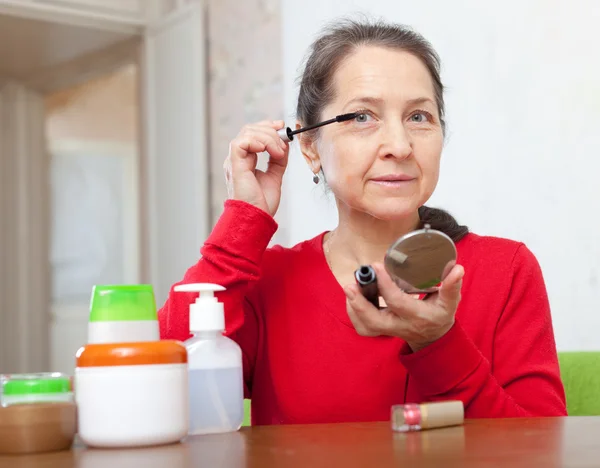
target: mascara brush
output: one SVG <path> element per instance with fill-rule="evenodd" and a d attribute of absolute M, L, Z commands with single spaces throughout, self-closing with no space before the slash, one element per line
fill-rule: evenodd
<path fill-rule="evenodd" d="M 294 135 L 321 127 L 332 123 L 348 121 L 353 119 L 362 114 L 363 113 L 357 112 L 353 112 L 355 113 L 350 113 L 339 115 L 331 119 L 295 130 L 293 130 L 289 127 L 283 128 L 278 130 L 278 134 L 283 141 L 288 142 L 293 141 Z"/>

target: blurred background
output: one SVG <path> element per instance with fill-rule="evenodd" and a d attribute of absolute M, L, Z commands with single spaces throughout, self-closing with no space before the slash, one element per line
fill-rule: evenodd
<path fill-rule="evenodd" d="M 600 62 L 596 50 L 600 40 L 600 2 L 593 0 L 507 0 L 493 4 L 471 0 L 415 2 L 384 0 L 359 1 L 317 0 L 0 0 L 0 372 L 72 371 L 76 349 L 85 343 L 91 287 L 95 284 L 152 283 L 160 308 L 173 284 L 198 260 L 201 245 L 220 215 L 227 195 L 222 169 L 230 141 L 245 123 L 266 119 L 283 119 L 293 127 L 298 75 L 307 49 L 322 26 L 340 16 L 362 13 L 410 25 L 432 42 L 442 59 L 449 133 L 442 161 L 441 181 L 430 205 L 445 208 L 476 232 L 522 240 L 538 257 L 547 282 L 559 350 L 600 350 L 600 216 L 596 215 L 600 191 Z M 277 219 L 280 227 L 272 242 L 289 246 L 335 226 L 337 213 L 330 197 L 312 183 L 312 174 L 293 145 Z"/>

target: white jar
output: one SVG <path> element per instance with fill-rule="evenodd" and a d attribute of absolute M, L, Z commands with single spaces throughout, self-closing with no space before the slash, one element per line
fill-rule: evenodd
<path fill-rule="evenodd" d="M 187 353 L 183 344 L 174 341 L 98 344 L 87 345 L 78 351 L 75 375 L 75 398 L 78 409 L 78 425 L 80 438 L 87 446 L 108 448 L 159 445 L 178 442 L 187 435 L 188 427 L 188 386 Z"/>

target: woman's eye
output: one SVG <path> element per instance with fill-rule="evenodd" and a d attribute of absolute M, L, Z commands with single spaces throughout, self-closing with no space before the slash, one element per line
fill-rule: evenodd
<path fill-rule="evenodd" d="M 428 120 L 428 116 L 425 113 L 421 112 L 417 112 L 419 113 L 412 114 L 410 118 L 411 121 L 413 122 L 420 123 L 424 122 Z"/>
<path fill-rule="evenodd" d="M 360 123 L 365 123 L 369 121 L 369 115 L 365 113 L 361 113 L 356 116 L 356 121 Z"/>

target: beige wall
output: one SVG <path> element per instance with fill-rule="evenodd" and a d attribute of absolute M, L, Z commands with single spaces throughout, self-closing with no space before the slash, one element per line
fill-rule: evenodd
<path fill-rule="evenodd" d="M 50 140 L 75 139 L 80 140 L 93 140 L 137 144 L 138 127 L 137 70 L 135 66 L 131 65 L 110 74 L 85 83 L 81 85 L 48 95 L 45 99 L 47 115 L 47 135 Z"/>

